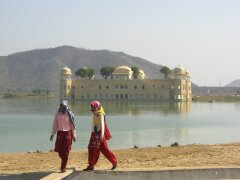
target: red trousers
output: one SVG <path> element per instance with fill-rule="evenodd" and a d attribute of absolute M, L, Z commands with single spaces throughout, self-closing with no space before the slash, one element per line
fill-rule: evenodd
<path fill-rule="evenodd" d="M 71 131 L 58 131 L 57 133 L 56 144 L 55 142 L 55 147 L 54 151 L 57 152 L 58 152 L 58 154 L 61 159 L 61 170 L 64 170 L 66 168 L 68 160 L 70 149 L 71 151 L 72 140 L 72 136 Z"/>
<path fill-rule="evenodd" d="M 93 132 L 91 135 L 90 141 L 88 147 L 88 159 L 89 167 L 92 168 L 95 166 L 99 158 L 100 154 L 100 151 L 113 165 L 117 164 L 117 160 L 114 154 L 109 150 L 107 142 L 105 137 L 104 136 L 102 143 L 100 140 L 100 136 L 101 132 L 99 132 L 96 134 Z"/>

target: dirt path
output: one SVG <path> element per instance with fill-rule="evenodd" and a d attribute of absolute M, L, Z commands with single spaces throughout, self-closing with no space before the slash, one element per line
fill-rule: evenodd
<path fill-rule="evenodd" d="M 155 169 L 177 168 L 208 167 L 224 167 L 228 166 L 235 167 L 240 167 L 240 143 L 234 143 L 230 144 L 204 145 L 190 145 L 175 147 L 144 148 L 139 148 L 120 150 L 113 150 L 119 161 L 118 166 L 118 170 L 135 169 L 150 169 L 157 170 Z M 60 160 L 56 152 L 39 152 L 37 153 L 6 154 L 0 154 L 0 174 L 9 174 L 20 173 L 35 172 L 58 171 L 60 164 Z M 81 170 L 87 166 L 87 151 L 75 151 L 70 153 L 70 157 L 67 168 L 76 167 Z M 98 169 L 111 169 L 111 164 L 101 155 L 98 163 L 95 168 Z"/>

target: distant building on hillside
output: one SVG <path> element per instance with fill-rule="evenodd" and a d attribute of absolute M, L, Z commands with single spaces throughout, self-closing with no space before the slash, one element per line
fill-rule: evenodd
<path fill-rule="evenodd" d="M 173 69 L 170 74 L 168 78 L 162 79 L 145 79 L 145 74 L 143 70 L 140 70 L 137 79 L 133 79 L 133 72 L 130 67 L 126 66 L 119 66 L 113 71 L 111 79 L 72 79 L 72 73 L 70 68 L 65 67 L 61 70 L 60 91 L 60 99 L 75 100 L 123 100 L 127 101 L 134 100 L 140 100 L 173 101 L 191 101 L 192 97 L 192 91 L 190 77 L 190 73 L 186 69 L 179 66 Z"/>

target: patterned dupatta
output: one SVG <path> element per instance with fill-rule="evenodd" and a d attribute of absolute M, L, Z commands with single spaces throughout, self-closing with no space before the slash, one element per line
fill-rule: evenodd
<path fill-rule="evenodd" d="M 107 125 L 106 120 L 105 112 L 102 106 L 101 106 L 99 110 L 95 112 L 99 115 L 103 115 L 104 117 L 104 127 L 105 125 L 104 129 L 105 129 L 104 135 L 106 139 L 107 140 L 108 140 L 112 137 L 109 130 Z M 93 116 L 93 121 L 95 121 L 94 117 Z"/>

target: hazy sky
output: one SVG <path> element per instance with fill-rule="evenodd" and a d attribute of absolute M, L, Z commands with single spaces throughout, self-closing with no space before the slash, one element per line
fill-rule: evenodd
<path fill-rule="evenodd" d="M 106 49 L 114 51 L 121 51 L 127 54 L 143 58 L 155 63 L 173 68 L 180 64 L 191 72 L 193 82 L 201 86 L 223 86 L 235 79 L 240 79 L 240 0 L 0 0 L 0 56 L 4 56 L 12 53 L 40 48 L 48 48 L 67 45 L 95 50 L 98 49 Z"/>

